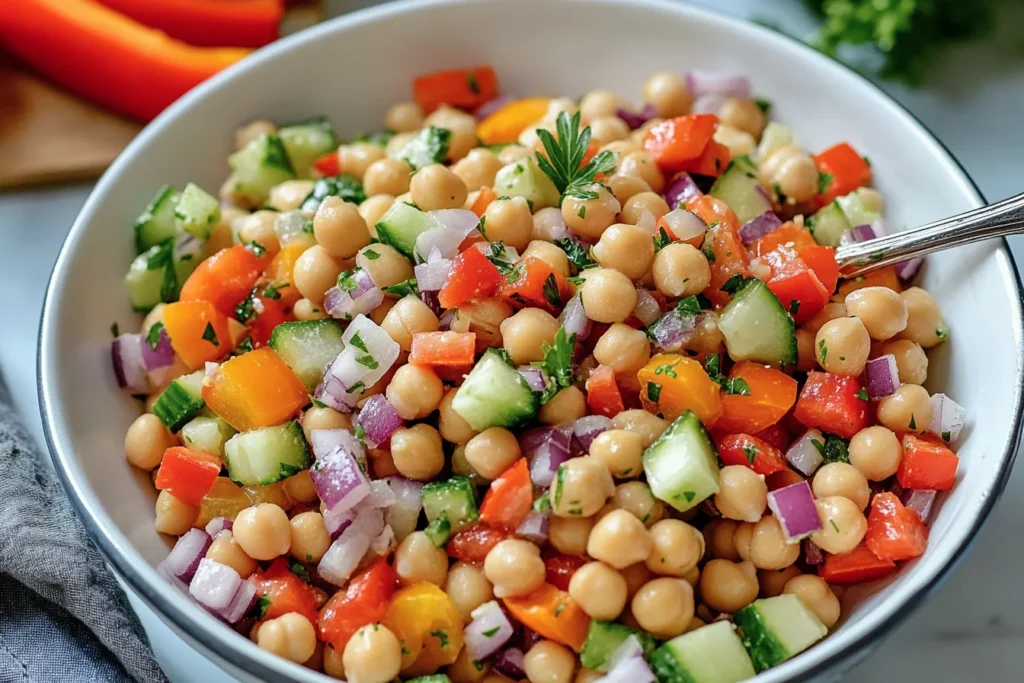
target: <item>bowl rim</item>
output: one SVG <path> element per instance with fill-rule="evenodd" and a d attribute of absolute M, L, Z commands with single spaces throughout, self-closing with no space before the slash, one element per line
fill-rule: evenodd
<path fill-rule="evenodd" d="M 135 152 L 196 102 L 243 73 L 292 50 L 305 41 L 409 11 L 429 11 L 432 6 L 468 4 L 479 0 L 401 0 L 350 12 L 269 45 L 189 91 L 145 127 L 99 179 L 65 237 L 46 288 L 42 307 L 37 348 L 37 392 L 45 442 L 52 464 L 83 526 L 112 568 L 157 615 L 194 648 L 213 661 L 226 663 L 262 680 L 283 682 L 322 675 L 258 650 L 248 640 L 226 635 L 232 632 L 211 620 L 198 620 L 167 597 L 136 568 L 124 549 L 132 544 L 108 519 L 89 483 L 76 472 L 74 447 L 59 444 L 51 361 L 47 355 L 55 317 L 54 300 L 64 280 L 66 268 L 76 242 Z M 1005 237 L 994 247 L 1000 268 L 1016 296 L 1011 298 L 1016 348 L 1014 415 L 1011 434 L 1000 457 L 996 478 L 967 534 L 926 581 L 905 597 L 902 607 L 895 607 L 846 646 L 812 661 L 803 654 L 784 664 L 758 675 L 755 680 L 805 681 L 834 668 L 860 652 L 867 653 L 941 584 L 970 548 L 1004 490 L 1018 450 L 1024 418 L 1024 288 Z M 883 100 L 891 104 L 924 139 L 936 145 L 979 206 L 988 202 L 957 158 L 919 118 L 875 84 L 841 62 L 834 61 L 795 38 L 720 11 L 666 0 L 646 0 L 648 5 L 718 24 L 736 25 L 764 40 L 798 47 L 809 60 L 824 60 L 836 69 L 870 87 Z M 628 0 L 598 0 L 607 4 L 628 4 Z"/>

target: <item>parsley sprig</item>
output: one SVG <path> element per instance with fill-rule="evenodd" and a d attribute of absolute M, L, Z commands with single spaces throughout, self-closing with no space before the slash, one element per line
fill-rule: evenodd
<path fill-rule="evenodd" d="M 576 334 L 567 337 L 564 328 L 559 328 L 554 339 L 554 345 L 550 345 L 545 342 L 541 343 L 544 356 L 542 361 L 534 362 L 533 365 L 542 369 L 549 381 L 540 401 L 544 404 L 563 388 L 569 387 L 573 381 L 573 357 Z"/>
<path fill-rule="evenodd" d="M 591 131 L 589 126 L 580 128 L 580 114 L 578 111 L 570 118 L 567 112 L 561 112 L 556 119 L 557 140 L 548 130 L 538 129 L 538 135 L 544 147 L 544 154 L 536 153 L 538 166 L 552 181 L 563 196 L 571 196 L 583 199 L 597 199 L 597 193 L 586 187 L 594 182 L 597 175 L 610 173 L 615 168 L 616 154 L 606 150 L 596 155 L 586 164 L 581 166 L 591 139 Z"/>
<path fill-rule="evenodd" d="M 721 359 L 718 353 L 709 355 L 705 362 L 705 368 L 710 379 L 722 387 L 722 391 L 727 394 L 744 395 L 750 395 L 750 388 L 748 383 L 743 379 L 738 377 L 734 378 L 729 378 L 721 373 Z"/>

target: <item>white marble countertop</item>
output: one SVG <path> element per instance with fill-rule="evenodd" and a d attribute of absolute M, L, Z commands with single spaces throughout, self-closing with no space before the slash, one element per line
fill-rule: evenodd
<path fill-rule="evenodd" d="M 844 679 L 849 683 L 885 681 L 1002 683 L 1021 680 L 1024 667 L 1024 594 L 1019 569 L 1024 563 L 1024 467 L 1017 467 L 1004 496 L 967 557 L 921 609 L 911 616 L 872 656 Z M 918 116 L 959 159 L 991 202 L 1022 190 L 1024 136 L 1019 127 L 1024 105 L 1024 59 L 1013 26 L 1019 26 L 1024 13 L 1019 5 L 1013 17 L 1004 17 L 998 37 L 986 43 L 959 48 L 941 60 L 930 83 L 918 90 L 883 84 L 886 89 Z M 42 443 L 35 388 L 35 350 L 40 308 L 45 284 L 63 237 L 92 185 L 83 183 L 0 193 L 0 234 L 4 242 L 0 257 L 0 311 L 4 315 L 0 343 L 0 368 L 30 431 Z M 178 672 L 167 672 L 179 680 L 210 680 L 205 673 L 198 677 L 201 666 L 182 643 L 171 641 L 158 644 L 158 657 L 179 662 Z M 809 24 L 797 2 L 773 3 L 773 20 L 802 35 Z M 703 0 L 699 3 L 748 17 L 765 17 L 765 4 L 754 0 Z M 1017 261 L 1024 264 L 1024 237 L 1010 240 Z M 366 0 L 343 0 L 331 4 L 345 9 L 370 3 Z"/>

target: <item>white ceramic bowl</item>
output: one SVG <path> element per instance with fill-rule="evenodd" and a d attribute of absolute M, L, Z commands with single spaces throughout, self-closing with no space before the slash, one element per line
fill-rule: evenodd
<path fill-rule="evenodd" d="M 39 383 L 44 426 L 54 463 L 90 534 L 118 573 L 179 633 L 238 678 L 268 681 L 311 681 L 328 679 L 266 653 L 210 616 L 160 578 L 154 569 L 169 547 L 152 529 L 154 493 L 147 477 L 127 466 L 122 453 L 125 430 L 139 412 L 138 403 L 118 392 L 108 362 L 109 326 L 116 319 L 125 330 L 137 324 L 122 287 L 122 276 L 133 255 L 130 224 L 159 184 L 194 182 L 213 189 L 224 179 L 235 127 L 257 116 L 286 121 L 326 113 L 342 136 L 379 128 L 387 105 L 410 97 L 410 77 L 438 68 L 493 63 L 505 92 L 578 95 L 595 88 L 610 88 L 638 101 L 641 84 L 655 70 L 683 71 L 697 67 L 744 72 L 752 77 L 757 92 L 774 100 L 774 116 L 794 127 L 801 143 L 812 150 L 846 139 L 873 160 L 876 184 L 886 194 L 886 217 L 892 226 L 914 225 L 981 205 L 981 195 L 951 156 L 919 123 L 865 80 L 808 48 L 766 29 L 680 4 L 623 0 L 531 0 L 474 2 L 447 0 L 390 4 L 340 18 L 269 47 L 190 93 L 145 129 L 104 175 L 72 228 L 56 264 L 44 304 L 39 349 Z M 968 409 L 970 417 L 960 448 L 961 466 L 956 488 L 944 499 L 933 524 L 928 552 L 883 586 L 849 592 L 857 605 L 842 627 L 811 650 L 757 678 L 769 682 L 827 677 L 851 666 L 938 584 L 966 549 L 1001 492 L 1013 459 L 1021 421 L 1022 345 L 1021 290 L 1004 241 L 992 241 L 933 256 L 925 268 L 923 285 L 938 298 L 952 331 L 950 341 L 932 353 L 929 389 L 945 391 Z"/>

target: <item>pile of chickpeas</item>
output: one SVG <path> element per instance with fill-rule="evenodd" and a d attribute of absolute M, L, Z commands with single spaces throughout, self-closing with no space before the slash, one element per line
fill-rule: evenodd
<path fill-rule="evenodd" d="M 558 206 L 532 205 L 521 197 L 495 199 L 485 210 L 487 237 L 542 260 L 566 277 L 572 275 L 566 254 L 553 243 L 560 222 L 594 244 L 590 254 L 600 267 L 584 271 L 578 290 L 587 318 L 604 325 L 579 367 L 581 377 L 598 364 L 612 368 L 625 395 L 640 391 L 636 373 L 650 361 L 653 347 L 644 332 L 625 324 L 637 304 L 636 284 L 660 293 L 669 303 L 707 288 L 712 271 L 701 249 L 675 242 L 655 253 L 651 232 L 636 225 L 645 212 L 658 219 L 671 209 L 661 195 L 667 180 L 640 142 L 648 127 L 666 118 L 688 114 L 693 98 L 679 75 L 657 72 L 645 83 L 642 95 L 658 116 L 634 132 L 615 113 L 632 105 L 611 91 L 590 91 L 578 104 L 567 98 L 553 99 L 546 115 L 513 143 L 497 151 L 477 146 L 477 120 L 469 113 L 445 106 L 427 116 L 411 101 L 389 108 L 383 125 L 397 134 L 385 145 L 357 141 L 338 150 L 340 170 L 361 180 L 368 198 L 357 206 L 328 196 L 312 217 L 313 231 L 280 237 L 274 226 L 279 213 L 296 210 L 313 187 L 313 179 L 289 180 L 271 189 L 267 208 L 249 206 L 225 184 L 223 218 L 206 248 L 210 254 L 234 242 L 259 242 L 272 256 L 285 246 L 302 245 L 292 283 L 301 296 L 291 311 L 300 320 L 324 318 L 323 299 L 342 271 L 359 265 L 383 288 L 413 277 L 413 263 L 389 245 L 373 242 L 374 259 L 366 257 L 378 220 L 396 202 L 412 202 L 424 210 L 470 207 L 503 167 L 525 160 L 540 148 L 536 128 L 553 130 L 556 115 L 577 110 L 600 146 L 617 154 L 616 171 L 593 188 L 596 199 L 564 198 Z M 619 621 L 667 640 L 741 609 L 757 598 L 789 593 L 798 596 L 830 629 L 840 618 L 840 587 L 831 586 L 800 561 L 800 544 L 787 544 L 778 520 L 768 512 L 766 479 L 745 466 L 723 466 L 713 504 L 720 517 L 695 509 L 682 515 L 655 498 L 643 479 L 642 454 L 670 424 L 647 410 L 630 407 L 612 418 L 613 427 L 595 438 L 586 456 L 570 458 L 557 482 L 546 547 L 513 536 L 498 542 L 480 564 L 454 561 L 422 531 L 414 531 L 394 547 L 391 561 L 402 585 L 427 582 L 441 587 L 467 624 L 475 608 L 492 599 L 527 595 L 545 582 L 545 553 L 556 552 L 585 559 L 568 584 L 568 594 L 591 619 Z M 868 359 L 893 353 L 902 385 L 893 395 L 875 403 L 877 423 L 857 433 L 849 444 L 849 462 L 826 463 L 809 479 L 824 525 L 811 539 L 828 554 L 853 550 L 864 536 L 872 483 L 886 481 L 897 471 L 903 453 L 897 433 L 927 428 L 931 420 L 925 350 L 943 341 L 947 329 L 934 298 L 916 286 L 899 293 L 883 287 L 865 287 L 834 301 L 797 331 L 800 373 L 814 369 L 859 377 Z M 369 316 L 401 346 L 400 360 L 366 395 L 383 394 L 408 425 L 395 431 L 387 447 L 368 450 L 372 477 L 398 475 L 424 483 L 451 471 L 484 486 L 523 456 L 516 433 L 498 426 L 477 432 L 451 407 L 459 383 L 406 360 L 414 334 L 439 330 L 439 316 L 417 297 L 389 295 Z M 274 558 L 289 557 L 313 570 L 332 543 L 308 470 L 273 485 L 243 489 L 250 502 L 213 542 L 206 556 L 248 577 Z M 261 648 L 352 683 L 385 683 L 399 676 L 402 645 L 389 628 L 376 623 L 360 629 L 341 653 L 323 645 L 307 618 L 294 613 L 243 626 Z M 540 361 L 561 326 L 553 314 L 538 308 L 515 309 L 503 300 L 488 297 L 459 306 L 450 323 L 451 330 L 475 332 L 478 349 L 503 348 L 517 365 Z M 759 177 L 792 214 L 817 193 L 817 169 L 807 152 L 789 144 L 759 163 Z M 562 644 L 542 639 L 526 651 L 525 674 L 530 683 L 590 682 L 603 675 L 580 667 L 576 654 Z M 722 106 L 716 138 L 735 156 L 753 153 L 766 124 L 766 114 L 750 99 L 728 98 Z M 149 411 L 129 427 L 124 444 L 129 462 L 142 470 L 156 470 L 165 449 L 181 442 Z M 452 131 L 447 160 L 413 171 L 397 152 L 427 125 Z M 205 523 L 200 510 L 161 490 L 156 501 L 156 530 L 175 537 Z M 589 414 L 583 381 L 563 389 L 541 407 L 536 420 L 543 425 L 567 424 Z M 303 431 L 353 428 L 351 416 L 315 404 L 300 415 Z M 478 668 L 464 652 L 445 671 L 456 681 L 506 682 L 487 662 Z M 726 350 L 712 312 L 685 348 L 697 357 Z M 239 148 L 258 135 L 277 131 L 273 123 L 259 120 L 236 131 Z M 143 335 L 163 317 L 160 305 L 143 320 Z M 337 590 L 313 578 L 317 589 Z M 867 197 L 881 210 L 878 193 Z"/>

